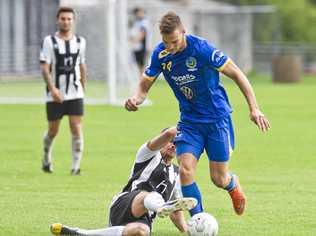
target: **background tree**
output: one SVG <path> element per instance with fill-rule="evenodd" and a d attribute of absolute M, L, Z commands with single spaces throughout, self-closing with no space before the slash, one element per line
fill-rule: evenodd
<path fill-rule="evenodd" d="M 277 7 L 277 17 L 280 25 L 276 27 L 281 31 L 281 35 L 280 39 L 284 41 L 293 42 L 301 41 L 304 42 L 316 42 L 316 27 L 312 27 L 316 25 L 316 0 L 290 0 L 286 1 L 282 0 L 223 0 L 219 1 L 233 4 L 238 5 L 273 5 Z M 267 24 L 267 28 L 263 26 L 261 30 L 266 31 L 270 28 Z M 264 33 L 262 33 L 263 37 L 262 39 L 264 42 Z M 278 24 L 275 20 L 273 24 Z"/>

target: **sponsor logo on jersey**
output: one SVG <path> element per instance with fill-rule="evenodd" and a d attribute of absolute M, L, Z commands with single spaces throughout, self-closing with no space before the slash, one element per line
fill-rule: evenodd
<path fill-rule="evenodd" d="M 197 70 L 196 65 L 197 67 L 197 62 L 195 58 L 193 57 L 188 57 L 185 62 L 186 65 L 188 69 L 188 71 L 195 71 Z"/>
<path fill-rule="evenodd" d="M 184 74 L 186 75 L 172 76 L 171 75 L 171 79 L 175 81 L 176 84 L 181 86 L 181 85 L 192 82 L 194 81 L 196 77 L 194 75 L 190 74 Z"/>
<path fill-rule="evenodd" d="M 162 51 L 161 51 L 158 56 L 159 60 L 160 59 L 168 55 L 169 53 L 166 49 Z"/>
<path fill-rule="evenodd" d="M 186 86 L 182 86 L 180 89 L 181 91 L 188 100 L 191 100 L 193 97 L 193 93 L 192 89 Z"/>
<path fill-rule="evenodd" d="M 65 57 L 64 60 L 64 67 L 59 69 L 66 71 L 64 72 L 71 72 L 74 68 L 75 64 L 74 66 L 74 60 L 72 56 L 68 56 L 70 57 Z"/>

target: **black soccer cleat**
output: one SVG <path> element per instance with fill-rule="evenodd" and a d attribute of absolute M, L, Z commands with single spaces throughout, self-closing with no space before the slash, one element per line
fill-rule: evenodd
<path fill-rule="evenodd" d="M 78 169 L 72 169 L 71 171 L 71 175 L 75 176 L 76 175 L 81 175 L 81 171 L 80 168 Z"/>
<path fill-rule="evenodd" d="M 51 163 L 47 163 L 49 164 L 42 163 L 42 168 L 43 172 L 48 173 L 53 173 L 53 168 Z"/>
<path fill-rule="evenodd" d="M 77 236 L 81 236 L 80 235 L 78 232 L 78 228 L 74 228 L 64 225 L 60 223 L 55 223 L 51 225 L 50 228 L 51 233 L 58 236 L 61 235 Z"/>

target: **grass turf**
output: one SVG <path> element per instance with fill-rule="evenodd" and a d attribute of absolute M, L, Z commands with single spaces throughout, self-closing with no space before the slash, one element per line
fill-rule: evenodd
<path fill-rule="evenodd" d="M 82 164 L 82 176 L 70 176 L 71 155 L 70 150 L 70 137 L 67 119 L 63 119 L 62 126 L 54 144 L 54 174 L 43 174 L 40 169 L 42 136 L 46 127 L 44 105 L 0 105 L 1 120 L 0 125 L 0 208 L 1 212 L 0 223 L 0 235 L 49 235 L 48 226 L 54 222 L 61 222 L 70 225 L 86 228 L 100 228 L 107 224 L 107 208 L 113 195 L 118 192 L 127 180 L 136 150 L 143 142 L 159 132 L 162 128 L 175 124 L 178 118 L 178 110 L 176 101 L 164 82 L 158 82 L 152 89 L 150 96 L 155 105 L 141 108 L 137 113 L 128 113 L 121 107 L 112 107 L 103 105 L 87 106 L 84 122 L 85 149 Z M 230 163 L 232 171 L 238 175 L 248 198 L 248 208 L 244 216 L 239 217 L 234 214 L 228 194 L 212 185 L 209 179 L 206 156 L 201 157 L 196 178 L 203 195 L 204 209 L 216 217 L 219 223 L 221 236 L 251 236 L 255 235 L 292 236 L 309 236 L 316 235 L 316 163 L 315 159 L 316 115 L 316 78 L 306 77 L 303 82 L 296 84 L 272 84 L 266 77 L 255 77 L 252 81 L 259 103 L 272 124 L 272 129 L 266 134 L 261 134 L 250 121 L 246 103 L 236 85 L 224 78 L 224 80 L 234 111 L 233 115 L 236 139 L 236 149 Z M 168 220 L 158 219 L 154 226 L 154 236 L 165 236 L 180 235 Z"/>

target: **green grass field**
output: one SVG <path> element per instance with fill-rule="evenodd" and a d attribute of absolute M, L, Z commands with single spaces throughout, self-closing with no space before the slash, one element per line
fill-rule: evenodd
<path fill-rule="evenodd" d="M 155 105 L 141 108 L 138 113 L 128 113 L 121 107 L 113 107 L 102 105 L 86 106 L 86 115 L 84 119 L 85 150 L 82 165 L 82 176 L 70 176 L 70 137 L 67 120 L 64 118 L 60 132 L 54 144 L 54 161 L 55 173 L 50 175 L 41 172 L 42 138 L 46 126 L 44 105 L 0 105 L 1 120 L 0 125 L 0 235 L 20 236 L 25 235 L 49 235 L 49 226 L 53 221 L 86 228 L 100 228 L 107 224 L 107 207 L 113 195 L 119 191 L 126 181 L 138 146 L 165 127 L 176 124 L 178 117 L 178 110 L 176 101 L 164 82 L 158 82 L 152 89 L 150 97 Z M 248 199 L 248 208 L 245 216 L 239 217 L 234 214 L 228 194 L 224 191 L 214 187 L 210 181 L 207 166 L 207 159 L 205 155 L 201 158 L 196 178 L 203 195 L 204 209 L 216 217 L 220 226 L 220 236 L 259 236 L 263 235 L 284 236 L 311 236 L 316 234 L 316 77 L 306 77 L 303 82 L 296 84 L 272 84 L 268 78 L 258 76 L 252 82 L 262 109 L 270 120 L 272 127 L 269 133 L 263 134 L 249 121 L 246 103 L 236 85 L 231 82 L 225 82 L 234 111 L 233 115 L 236 137 L 236 149 L 230 163 L 231 169 L 238 174 Z M 167 219 L 156 219 L 153 236 L 164 236 L 181 235 Z"/>

